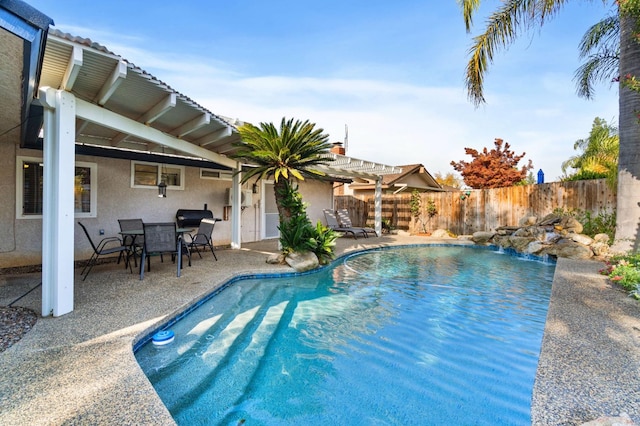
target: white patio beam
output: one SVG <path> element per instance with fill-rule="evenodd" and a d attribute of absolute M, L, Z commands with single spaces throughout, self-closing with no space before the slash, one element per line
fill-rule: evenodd
<path fill-rule="evenodd" d="M 170 132 L 175 135 L 179 138 L 181 138 L 209 124 L 211 116 L 209 113 L 204 113 L 186 123 Z"/>
<path fill-rule="evenodd" d="M 232 185 L 231 190 L 232 194 L 231 217 L 231 249 L 241 249 L 241 221 L 242 215 L 241 198 L 241 173 L 237 173 L 232 176 Z M 240 167 L 239 162 L 237 167 Z"/>
<path fill-rule="evenodd" d="M 170 110 L 176 106 L 177 97 L 175 93 L 170 93 L 153 107 L 144 114 L 137 120 L 146 124 L 150 124 L 156 120 Z"/>
<path fill-rule="evenodd" d="M 98 94 L 96 98 L 98 105 L 104 105 L 108 101 L 118 87 L 126 77 L 127 73 L 127 64 L 123 60 L 119 60 L 117 64 L 112 73 L 103 86 Z"/>
<path fill-rule="evenodd" d="M 124 133 L 188 154 L 198 157 L 203 158 L 234 169 L 238 169 L 238 163 L 234 160 L 172 136 L 138 122 L 122 116 L 83 100 L 77 98 L 77 116 L 81 118 L 111 129 Z"/>
<path fill-rule="evenodd" d="M 80 70 L 83 64 L 83 51 L 81 47 L 74 45 L 72 49 L 72 53 L 64 75 L 61 84 L 61 90 L 71 91 L 76 80 Z"/>
<path fill-rule="evenodd" d="M 231 127 L 226 126 L 201 138 L 193 142 L 203 147 L 214 143 L 229 137 L 232 136 L 232 132 Z"/>
<path fill-rule="evenodd" d="M 82 133 L 89 123 L 86 121 L 82 121 L 80 125 L 76 128 L 76 138 L 78 138 Z"/>
<path fill-rule="evenodd" d="M 75 121 L 76 98 L 69 92 L 46 87 L 40 89 L 39 99 L 44 111 L 44 127 L 43 152 L 44 174 L 42 228 L 42 301 L 41 312 L 43 317 L 51 315 L 56 317 L 71 312 L 74 307 L 74 251 L 69 248 L 74 248 L 74 205 Z"/>

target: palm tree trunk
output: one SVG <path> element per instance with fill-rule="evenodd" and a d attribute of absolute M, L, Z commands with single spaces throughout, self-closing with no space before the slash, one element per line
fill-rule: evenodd
<path fill-rule="evenodd" d="M 289 220 L 292 214 L 290 210 L 284 205 L 285 195 L 287 188 L 288 181 L 281 177 L 276 181 L 274 182 L 274 186 L 275 200 L 278 211 L 281 225 L 283 219 Z"/>
<path fill-rule="evenodd" d="M 620 71 L 619 104 L 619 137 L 620 146 L 618 167 L 617 216 L 614 250 L 619 252 L 634 251 L 639 251 L 640 216 L 640 93 L 625 87 L 622 82 L 627 74 L 640 79 L 640 44 L 636 37 L 636 20 L 629 17 L 621 17 L 620 61 L 619 66 Z"/>

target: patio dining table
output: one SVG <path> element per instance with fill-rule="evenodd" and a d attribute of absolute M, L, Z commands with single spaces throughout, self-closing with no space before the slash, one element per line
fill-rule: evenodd
<path fill-rule="evenodd" d="M 131 230 L 121 231 L 118 233 L 124 236 L 126 235 L 135 237 L 134 238 L 134 240 L 137 236 L 141 236 L 145 234 L 143 229 L 139 229 L 134 230 Z M 185 233 L 189 234 L 195 230 L 195 228 L 176 228 L 176 232 L 180 235 L 182 235 Z"/>
<path fill-rule="evenodd" d="M 144 229 L 134 229 L 132 230 L 122 230 L 118 233 L 123 236 L 130 236 L 132 237 L 131 241 L 129 245 L 131 247 L 131 251 L 136 250 L 134 249 L 136 237 L 144 235 Z M 188 250 L 188 246 L 184 241 L 184 237 L 182 236 L 186 233 L 189 234 L 195 230 L 195 228 L 189 227 L 177 227 L 176 232 L 179 236 L 179 237 L 183 239 L 183 247 Z M 189 266 L 191 266 L 191 260 L 189 254 Z M 141 263 L 140 267 L 142 268 L 144 267 Z"/>

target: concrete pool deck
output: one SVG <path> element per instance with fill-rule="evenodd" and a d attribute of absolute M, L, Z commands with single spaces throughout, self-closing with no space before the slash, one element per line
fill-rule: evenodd
<path fill-rule="evenodd" d="M 0 424 L 15 425 L 105 424 L 132 425 L 171 425 L 175 423 L 137 364 L 131 346 L 151 330 L 234 276 L 255 272 L 284 272 L 291 269 L 286 266 L 265 264 L 266 255 L 276 251 L 276 241 L 246 244 L 242 250 L 217 250 L 218 263 L 210 255 L 194 256 L 192 267 L 184 267 L 181 278 L 175 278 L 175 264 L 152 259 L 152 268 L 143 281 L 120 265 L 110 264 L 97 266 L 83 283 L 76 269 L 75 288 L 75 311 L 57 318 L 39 318 L 34 327 L 18 342 L 0 354 Z M 575 425 L 603 416 L 616 416 L 624 412 L 640 425 L 640 303 L 632 300 L 597 273 L 603 264 L 597 262 L 560 259 L 557 266 L 533 396 L 532 417 L 534 425 Z M 379 238 L 359 239 L 340 238 L 338 242 L 337 254 L 381 246 L 430 243 L 460 243 L 456 240 L 438 240 L 412 236 L 384 236 Z M 6 305 L 40 283 L 40 273 L 14 275 L 0 275 L 0 305 Z M 38 288 L 15 304 L 40 312 L 41 295 Z"/>

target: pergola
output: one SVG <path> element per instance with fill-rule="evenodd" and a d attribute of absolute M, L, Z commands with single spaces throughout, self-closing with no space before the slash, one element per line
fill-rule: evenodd
<path fill-rule="evenodd" d="M 44 110 L 44 131 L 42 141 L 28 141 L 22 147 L 42 149 L 45 168 L 43 199 L 43 290 L 42 315 L 62 315 L 73 310 L 73 255 L 74 235 L 67 230 L 73 229 L 74 213 L 73 203 L 74 169 L 67 166 L 77 154 L 157 162 L 235 171 L 232 182 L 233 200 L 231 222 L 231 248 L 240 248 L 240 229 L 241 223 L 240 194 L 241 164 L 228 156 L 234 149 L 234 143 L 241 139 L 233 124 L 211 112 L 138 67 L 91 40 L 77 37 L 50 29 L 43 58 L 38 101 Z M 330 153 L 335 160 L 322 169 L 329 175 L 340 177 L 364 177 L 377 180 L 375 225 L 378 232 L 381 228 L 381 203 L 380 176 L 399 172 L 398 168 Z"/>

